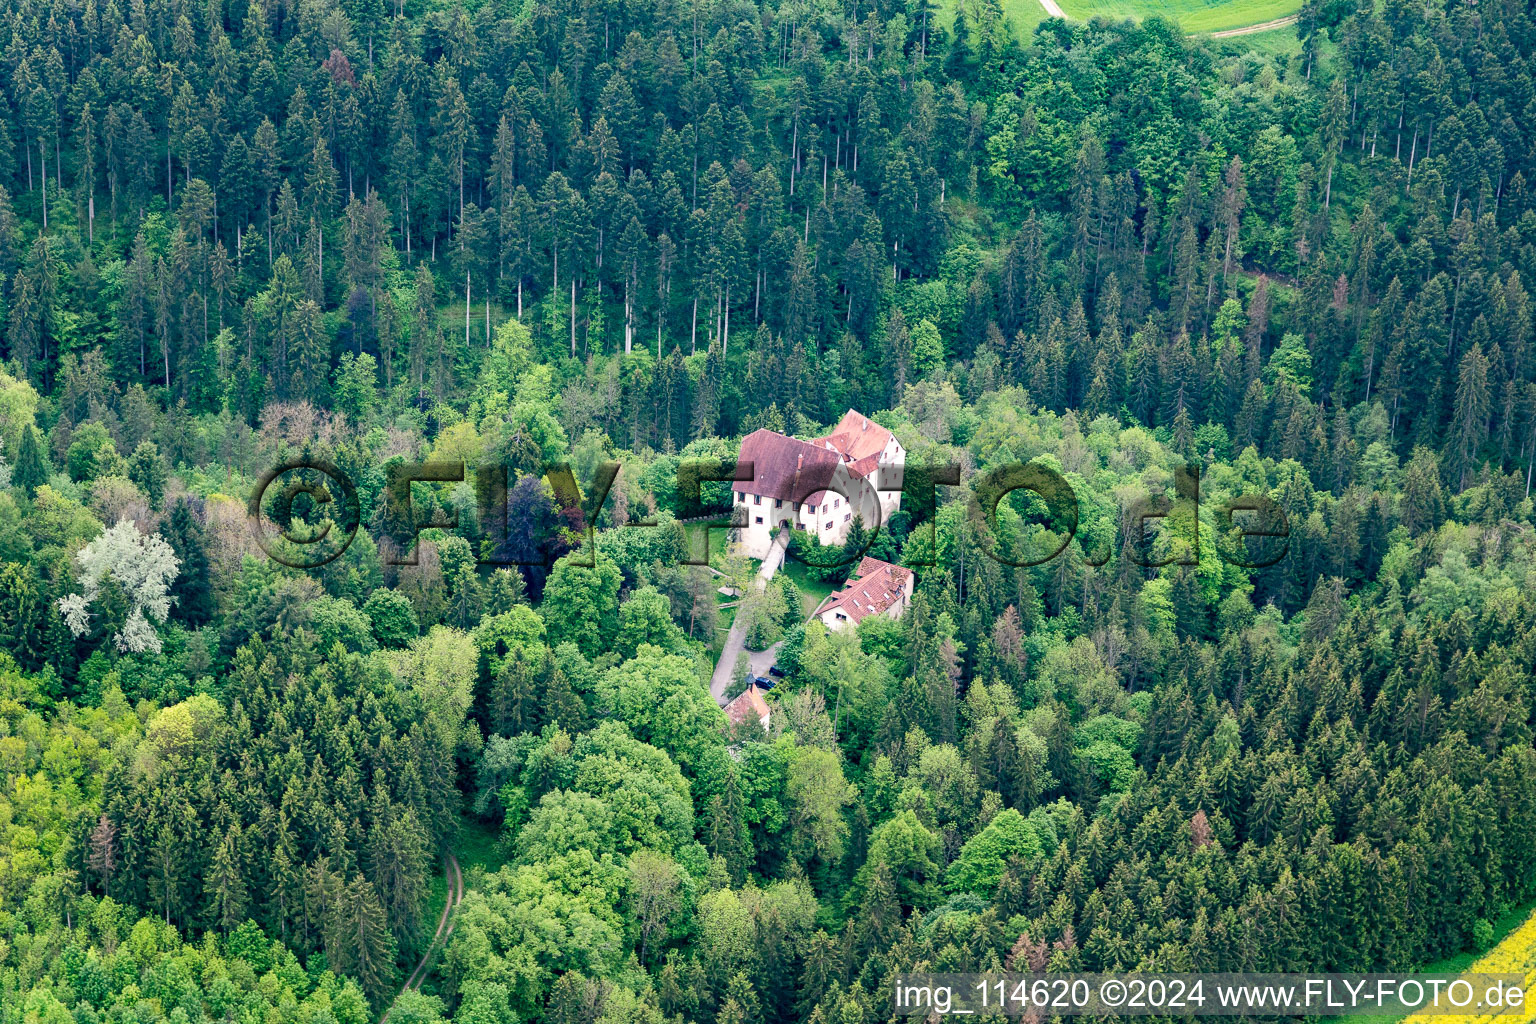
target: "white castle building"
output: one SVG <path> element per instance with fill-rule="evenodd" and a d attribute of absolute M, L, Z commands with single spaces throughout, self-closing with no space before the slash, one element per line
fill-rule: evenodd
<path fill-rule="evenodd" d="M 739 447 L 738 465 L 752 464 L 753 480 L 735 482 L 734 504 L 745 509 L 746 525 L 735 532 L 740 550 L 749 557 L 763 559 L 768 555 L 776 529 L 800 529 L 820 538 L 822 545 L 842 544 L 856 515 L 862 516 L 864 526 L 872 531 L 900 507 L 901 472 L 906 452 L 892 433 L 854 410 L 849 410 L 827 436 L 804 441 L 762 428 L 746 436 Z"/>

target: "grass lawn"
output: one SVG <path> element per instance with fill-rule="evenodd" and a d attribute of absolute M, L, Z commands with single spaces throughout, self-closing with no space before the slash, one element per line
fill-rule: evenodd
<path fill-rule="evenodd" d="M 434 933 L 440 919 L 447 896 L 447 886 L 443 869 L 443 861 L 441 857 L 434 862 L 434 873 L 431 877 L 428 896 L 428 904 L 422 919 L 423 941 L 430 938 Z M 415 958 L 425 949 L 424 945 L 411 959 L 411 967 L 414 968 Z"/>
<path fill-rule="evenodd" d="M 493 873 L 506 862 L 499 848 L 499 834 L 497 829 L 469 816 L 461 819 L 458 833 L 451 846 L 464 874 L 466 890 L 471 885 L 469 877 L 473 868 L 480 868 L 487 873 Z M 447 886 L 444 871 L 444 858 L 434 859 L 430 881 L 427 907 L 424 913 L 423 924 L 428 936 L 436 929 L 447 895 Z"/>
<path fill-rule="evenodd" d="M 1036 26 L 1046 19 L 1047 15 L 1038 0 L 1001 0 L 1004 19 L 1011 27 L 1017 39 L 1026 43 L 1032 38 Z M 948 0 L 943 0 L 933 16 L 935 23 L 947 31 L 952 27 L 954 19 L 954 7 Z"/>
<path fill-rule="evenodd" d="M 1280 57 L 1286 57 L 1301 53 L 1302 41 L 1297 37 L 1295 25 L 1289 25 L 1284 27 L 1246 35 L 1213 40 L 1215 52 L 1236 55 L 1254 52 Z"/>
<path fill-rule="evenodd" d="M 1046 19 L 1046 12 L 1038 0 L 1003 0 L 1002 7 L 1005 20 L 1011 25 L 1017 38 L 1026 42 L 1033 36 L 1036 26 Z"/>
<path fill-rule="evenodd" d="M 1089 20 L 1097 16 L 1138 19 L 1159 14 L 1178 23 L 1189 33 L 1217 31 L 1261 23 L 1292 14 L 1300 10 L 1300 0 L 1058 0 L 1061 7 L 1070 18 Z M 1039 0 L 1002 0 L 1003 15 L 1019 40 L 1027 42 L 1047 15 Z M 1293 27 L 1279 29 L 1231 39 L 1230 43 L 1245 50 L 1285 53 L 1300 49 Z M 947 28 L 953 23 L 953 7 L 945 3 L 936 13 L 939 24 Z"/>
<path fill-rule="evenodd" d="M 1186 32 L 1207 32 L 1262 23 L 1294 13 L 1300 8 L 1299 0 L 1058 0 L 1068 16 L 1084 20 L 1099 16 L 1136 19 L 1159 15 L 1180 24 Z M 1039 8 L 1038 0 L 1031 0 L 1035 7 Z M 1023 0 L 1012 0 L 1021 5 Z"/>
<path fill-rule="evenodd" d="M 472 874 L 477 869 L 485 874 L 495 872 L 506 862 L 499 846 L 499 830 L 472 817 L 462 817 L 458 833 L 451 845 L 463 873 L 466 894 L 473 885 Z M 445 858 L 438 857 L 434 861 L 428 889 L 428 898 L 422 921 L 424 940 L 432 936 L 438 926 L 448 894 Z M 438 994 L 438 981 L 434 967 L 423 979 L 422 990 L 428 994 Z M 409 958 L 412 970 L 423 946 Z M 440 948 L 433 956 L 441 957 Z"/>
<path fill-rule="evenodd" d="M 803 562 L 790 560 L 781 571 L 792 581 L 801 593 L 804 615 L 809 616 L 825 597 L 836 589 L 833 585 L 812 579 L 808 576 L 807 567 Z"/>

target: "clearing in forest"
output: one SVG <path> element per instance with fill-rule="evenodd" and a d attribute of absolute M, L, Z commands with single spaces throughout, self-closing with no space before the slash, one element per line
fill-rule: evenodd
<path fill-rule="evenodd" d="M 1189 33 L 1219 32 L 1234 34 L 1231 30 L 1262 26 L 1294 15 L 1300 8 L 1300 0 L 1053 0 L 1066 17 L 1085 20 L 1100 16 L 1115 18 L 1142 18 L 1158 15 L 1176 22 Z M 1037 23 L 1051 15 L 1050 6 L 1039 0 L 1004 0 L 1004 13 L 1026 39 Z"/>

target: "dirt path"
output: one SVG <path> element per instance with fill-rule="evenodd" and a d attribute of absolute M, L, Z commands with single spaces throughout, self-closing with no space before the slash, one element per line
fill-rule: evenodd
<path fill-rule="evenodd" d="M 1063 10 L 1055 0 L 1040 0 L 1041 5 L 1049 17 L 1063 18 L 1067 17 Z"/>
<path fill-rule="evenodd" d="M 447 852 L 445 863 L 445 878 L 447 882 L 447 893 L 444 907 L 435 934 L 413 972 L 402 987 L 401 993 L 418 988 L 425 977 L 434 954 L 453 932 L 452 910 L 463 901 L 464 891 L 462 870 L 453 852 Z M 387 1024 L 392 1006 L 379 1018 L 379 1024 Z"/>
<path fill-rule="evenodd" d="M 1209 33 L 1212 38 L 1219 39 L 1237 37 L 1283 28 L 1295 24 L 1299 15 L 1293 14 L 1284 17 L 1257 24 L 1236 28 L 1217 31 Z"/>
<path fill-rule="evenodd" d="M 716 702 L 722 706 L 728 703 L 725 694 L 731 682 L 737 659 L 745 648 L 746 621 L 739 613 L 734 620 L 713 673 L 711 681 L 711 692 Z M 775 537 L 768 554 L 753 581 L 754 585 L 761 591 L 785 560 L 789 538 L 787 532 L 781 531 Z"/>

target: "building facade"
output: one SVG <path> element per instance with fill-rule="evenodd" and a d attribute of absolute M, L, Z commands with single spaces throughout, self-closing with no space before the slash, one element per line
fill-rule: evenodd
<path fill-rule="evenodd" d="M 737 464 L 752 467 L 753 478 L 734 483 L 734 504 L 745 513 L 745 525 L 732 533 L 739 550 L 751 558 L 767 557 L 776 529 L 799 529 L 819 538 L 823 545 L 842 544 L 856 516 L 861 516 L 866 529 L 875 529 L 900 507 L 901 476 L 906 452 L 891 432 L 851 409 L 826 436 L 806 441 L 761 428 L 742 439 Z"/>
<path fill-rule="evenodd" d="M 865 556 L 842 588 L 824 599 L 814 613 L 831 630 L 855 628 L 866 618 L 874 614 L 900 619 L 911 602 L 915 580 L 910 569 Z"/>

